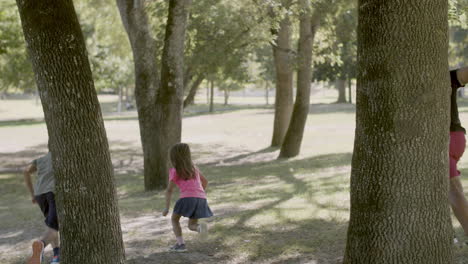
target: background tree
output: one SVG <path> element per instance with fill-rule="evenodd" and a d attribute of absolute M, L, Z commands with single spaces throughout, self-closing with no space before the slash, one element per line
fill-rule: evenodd
<path fill-rule="evenodd" d="M 291 1 L 287 0 L 280 4 L 270 8 L 270 13 L 273 19 L 274 18 L 278 17 L 280 21 L 277 26 L 272 27 L 271 31 L 275 38 L 272 44 L 274 61 L 275 65 L 276 79 L 275 110 L 272 140 L 271 147 L 280 147 L 282 144 L 287 131 L 291 116 L 293 107 L 293 67 L 292 56 L 293 52 L 292 47 L 292 30 L 291 19 L 289 12 Z"/>
<path fill-rule="evenodd" d="M 298 61 L 297 82 L 297 89 L 296 98 L 290 123 L 278 158 L 288 158 L 293 157 L 299 154 L 300 148 L 302 141 L 305 124 L 309 113 L 311 76 L 312 49 L 315 33 L 319 25 L 320 19 L 321 9 L 317 8 L 312 16 L 311 3 L 309 0 L 302 0 L 299 2 L 300 12 L 300 34 L 299 39 L 297 61 Z"/>
<path fill-rule="evenodd" d="M 39 89 L 49 135 L 56 183 L 56 192 L 61 239 L 61 259 L 63 263 L 124 263 L 124 252 L 112 167 L 106 135 L 88 60 L 83 36 L 71 0 L 58 2 L 50 1 L 18 0 L 17 5 L 20 12 L 23 30 Z"/>
<path fill-rule="evenodd" d="M 436 0 L 413 2 L 409 5 L 396 0 L 381 2 L 364 0 L 359 2 L 358 53 L 358 76 L 356 130 L 351 179 L 351 212 L 344 263 L 452 263 L 451 246 L 453 235 L 448 204 L 448 166 L 447 151 L 449 115 L 448 46 L 447 1 Z"/>
<path fill-rule="evenodd" d="M 326 21 L 321 28 L 317 46 L 315 47 L 316 51 L 314 58 L 314 64 L 313 81 L 320 81 L 335 82 L 338 93 L 337 103 L 342 103 L 346 102 L 346 83 L 348 83 L 348 88 L 351 89 L 351 80 L 356 78 L 356 62 L 357 42 L 356 35 L 357 19 L 356 2 L 350 2 L 338 1 L 338 4 L 330 10 L 326 17 Z M 351 93 L 349 93 L 349 102 L 352 102 Z"/>
<path fill-rule="evenodd" d="M 160 59 L 161 67 L 161 72 L 159 72 L 156 41 L 152 38 L 151 28 L 145 8 L 145 1 L 139 0 L 117 0 L 117 4 L 132 47 L 135 67 L 135 95 L 137 106 L 144 157 L 145 190 L 150 190 L 165 187 L 167 183 L 168 161 L 168 155 L 169 147 L 180 141 L 181 133 L 181 127 L 184 67 L 183 58 L 184 46 L 187 18 L 191 1 L 169 1 L 167 20 L 162 54 Z"/>
<path fill-rule="evenodd" d="M 31 93 L 36 90 L 32 68 L 25 51 L 25 45 L 24 38 L 22 34 L 21 26 L 19 22 L 20 18 L 16 11 L 14 2 L 10 3 L 5 3 L 5 7 L 0 10 L 0 70 L 1 74 L 0 83 L 0 93 L 7 93 L 9 89 L 18 90 Z"/>

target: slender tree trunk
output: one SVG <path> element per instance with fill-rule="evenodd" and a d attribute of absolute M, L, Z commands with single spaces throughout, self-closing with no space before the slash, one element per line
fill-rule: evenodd
<path fill-rule="evenodd" d="M 449 102 L 448 57 L 448 33 L 447 0 L 415 1 L 403 4 L 398 0 L 377 1 L 361 0 L 359 4 L 357 109 L 355 139 L 351 178 L 351 212 L 344 263 L 374 264 L 379 263 L 444 264 L 453 263 L 451 246 L 453 237 L 448 200 L 448 160 Z"/>
<path fill-rule="evenodd" d="M 210 81 L 207 80 L 206 85 L 207 85 L 206 88 L 206 94 L 207 104 L 211 103 L 210 102 Z"/>
<path fill-rule="evenodd" d="M 348 92 L 349 102 L 351 105 L 353 101 L 352 100 L 352 80 L 350 77 L 348 80 Z"/>
<path fill-rule="evenodd" d="M 297 88 L 296 99 L 290 124 L 280 151 L 279 158 L 288 158 L 296 156 L 299 154 L 306 122 L 309 113 L 310 97 L 310 88 L 312 76 L 311 68 L 312 54 L 312 46 L 315 34 L 316 31 L 319 25 L 319 12 L 314 12 L 313 17 L 310 8 L 310 0 L 300 0 L 301 11 L 300 18 L 300 31 L 298 53 L 298 61 Z"/>
<path fill-rule="evenodd" d="M 224 105 L 226 106 L 228 105 L 229 95 L 229 90 L 230 89 L 226 88 L 224 90 Z"/>
<path fill-rule="evenodd" d="M 214 110 L 214 81 L 210 81 L 210 97 L 209 112 L 213 112 Z"/>
<path fill-rule="evenodd" d="M 265 94 L 266 104 L 268 107 L 269 103 L 269 87 L 268 82 L 265 82 Z"/>
<path fill-rule="evenodd" d="M 188 18 L 189 8 L 191 4 L 191 0 L 170 0 L 169 5 L 168 17 L 165 35 L 165 41 L 162 58 L 161 77 L 161 83 L 156 102 L 156 108 L 158 109 L 157 130 L 153 132 L 158 139 L 158 147 L 153 158 L 157 161 L 159 165 L 157 169 L 158 180 L 155 187 L 162 188 L 167 186 L 168 173 L 170 165 L 169 156 L 169 151 L 172 146 L 181 141 L 183 104 L 184 74 L 184 55 L 184 47 L 186 27 Z M 159 181 L 160 179 L 165 181 Z"/>
<path fill-rule="evenodd" d="M 97 263 L 109 264 L 124 263 L 125 258 L 110 154 L 101 112 L 93 81 L 82 32 L 71 0 L 58 1 L 46 0 L 42 1 L 28 0 L 18 0 L 17 3 L 21 18 L 23 29 L 41 98 L 48 132 L 56 182 L 55 190 L 57 202 L 58 216 L 60 220 L 61 248 L 61 261 L 68 264 Z"/>
<path fill-rule="evenodd" d="M 122 86 L 119 86 L 118 102 L 117 111 L 120 114 L 122 111 L 123 94 L 123 91 Z"/>
<path fill-rule="evenodd" d="M 346 80 L 342 79 L 340 79 L 336 81 L 336 87 L 338 91 L 338 98 L 336 103 L 346 103 Z"/>
<path fill-rule="evenodd" d="M 143 4 L 141 0 L 116 0 L 118 5 L 123 24 L 127 32 L 132 49 L 135 69 L 135 97 L 138 115 L 140 131 L 144 160 L 144 181 L 146 190 L 154 189 L 158 182 L 164 182 L 164 179 L 157 179 L 158 163 L 153 157 L 155 156 L 154 152 L 157 148 L 158 142 L 153 133 L 157 128 L 157 112 L 155 107 L 156 93 L 159 87 L 159 72 L 156 63 L 156 51 L 155 42 L 151 35 L 148 19 Z"/>
<path fill-rule="evenodd" d="M 144 156 L 144 168 L 145 190 L 151 190 L 165 187 L 167 183 L 167 148 L 180 138 L 180 121 L 176 121 L 181 115 L 178 109 L 181 104 L 183 89 L 183 57 L 178 55 L 183 53 L 183 42 L 185 34 L 187 11 L 190 1 L 185 0 L 176 2 L 171 1 L 169 10 L 162 69 L 160 81 L 156 61 L 156 52 L 155 41 L 151 36 L 149 24 L 144 5 L 143 0 L 117 0 L 117 2 L 123 23 L 129 37 L 133 53 L 135 68 L 135 96 L 139 119 L 141 137 Z M 182 40 L 182 50 L 180 48 Z M 169 111 L 175 111 L 168 114 Z"/>
<path fill-rule="evenodd" d="M 199 87 L 203 81 L 204 80 L 204 76 L 203 75 L 199 75 L 192 84 L 188 94 L 185 100 L 184 99 L 183 107 L 185 108 L 190 105 L 194 103 L 194 101 L 197 91 Z"/>
<path fill-rule="evenodd" d="M 271 146 L 274 147 L 278 147 L 282 145 L 285 135 L 287 131 L 291 116 L 293 107 L 293 68 L 291 60 L 291 23 L 288 16 L 280 22 L 280 27 L 276 33 L 276 39 L 273 48 L 274 60 L 276 72 L 276 85 L 275 108 L 273 134 Z"/>

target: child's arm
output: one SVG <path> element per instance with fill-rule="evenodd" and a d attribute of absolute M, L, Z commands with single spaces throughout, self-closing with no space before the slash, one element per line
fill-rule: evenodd
<path fill-rule="evenodd" d="M 36 203 L 36 201 L 34 197 L 34 192 L 32 183 L 31 176 L 37 170 L 35 165 L 33 164 L 31 164 L 27 166 L 24 171 L 24 176 L 26 187 L 27 187 L 29 192 L 30 192 L 31 198 L 32 203 Z"/>
<path fill-rule="evenodd" d="M 170 205 L 171 199 L 172 194 L 175 187 L 175 183 L 173 181 L 169 181 L 169 183 L 165 192 L 166 206 L 162 214 L 164 216 L 166 216 L 168 214 Z"/>
<path fill-rule="evenodd" d="M 208 181 L 207 180 L 203 175 L 201 172 L 199 172 L 201 183 L 204 190 L 206 191 L 208 185 Z"/>

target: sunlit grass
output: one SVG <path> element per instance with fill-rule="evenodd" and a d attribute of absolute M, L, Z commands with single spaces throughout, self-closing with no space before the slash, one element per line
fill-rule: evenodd
<path fill-rule="evenodd" d="M 127 256 L 131 263 L 341 263 L 346 239 L 346 232 L 349 215 L 349 182 L 354 134 L 354 107 L 345 105 L 318 105 L 311 108 L 300 157 L 289 160 L 276 160 L 279 150 L 269 148 L 273 118 L 271 109 L 252 109 L 229 111 L 212 115 L 201 115 L 184 118 L 183 141 L 190 143 L 195 161 L 209 180 L 208 200 L 216 216 L 207 220 L 211 228 L 209 239 L 203 242 L 193 233 L 187 232 L 185 219 L 182 223 L 190 254 L 173 256 L 165 251 L 174 242 L 169 217 L 164 218 L 160 215 L 164 205 L 163 191 L 144 192 L 138 125 L 137 120 L 107 120 L 106 126 L 116 173 L 116 184 Z M 21 174 L 0 174 L 0 231 L 0 248 L 6 250 L 0 253 L 0 263 L 21 263 L 21 257 L 29 252 L 29 241 L 40 233 L 42 220 L 39 210 L 31 203 Z M 27 138 L 28 134 L 38 134 L 44 130 L 44 123 L 32 126 L 15 128 L 16 145 L 26 149 L 46 142 L 46 135 L 39 138 Z M 460 264 L 468 258 L 467 250 L 456 250 L 456 263 Z M 468 175 L 468 159 L 465 155 L 459 164 L 463 175 Z M 461 102 L 461 120 L 468 120 L 468 103 Z M 458 235 L 463 234 L 459 225 L 454 219 L 453 224 Z M 463 179 L 464 187 L 468 190 L 468 178 Z M 1 127 L 0 132 L 7 131 L 8 127 Z M 173 205 L 179 194 L 174 194 Z"/>

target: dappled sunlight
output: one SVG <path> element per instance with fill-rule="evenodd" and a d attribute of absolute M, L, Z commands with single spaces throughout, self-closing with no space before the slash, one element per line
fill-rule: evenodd
<path fill-rule="evenodd" d="M 268 109 L 250 109 L 185 118 L 183 140 L 190 143 L 195 162 L 209 181 L 207 194 L 210 206 L 216 216 L 205 220 L 210 226 L 209 239 L 201 241 L 195 232 L 188 231 L 186 218 L 181 223 L 190 253 L 173 255 L 166 251 L 174 242 L 170 218 L 161 216 L 164 206 L 164 190 L 144 192 L 143 179 L 143 158 L 139 139 L 138 122 L 134 120 L 118 120 L 106 121 L 106 125 L 115 175 L 122 228 L 128 263 L 167 263 L 168 258 L 173 263 L 302 263 L 337 264 L 342 262 L 350 204 L 349 190 L 354 126 L 353 113 L 340 106 L 316 115 L 313 108 L 308 122 L 301 155 L 291 160 L 276 160 L 279 149 L 269 148 L 272 119 L 272 111 Z M 24 258 L 30 250 L 30 242 L 42 232 L 42 217 L 40 211 L 30 201 L 20 170 L 24 165 L 45 152 L 46 136 L 34 139 L 26 139 L 16 147 L 0 153 L 0 167 L 4 166 L 14 172 L 0 174 L 0 217 L 2 221 L 0 228 L 0 252 L 8 252 L 7 256 L 0 255 L 0 263 L 24 263 Z M 19 139 L 30 133 L 41 133 L 44 129 L 44 124 L 25 126 L 17 126 Z M 468 175 L 468 158 L 463 157 L 460 164 L 462 173 Z M 468 258 L 467 252 L 456 249 L 456 259 Z M 455 219 L 454 226 L 458 235 L 463 232 Z M 172 202 L 173 206 L 179 194 L 175 193 Z M 468 178 L 464 177 L 463 184 L 468 187 Z"/>

